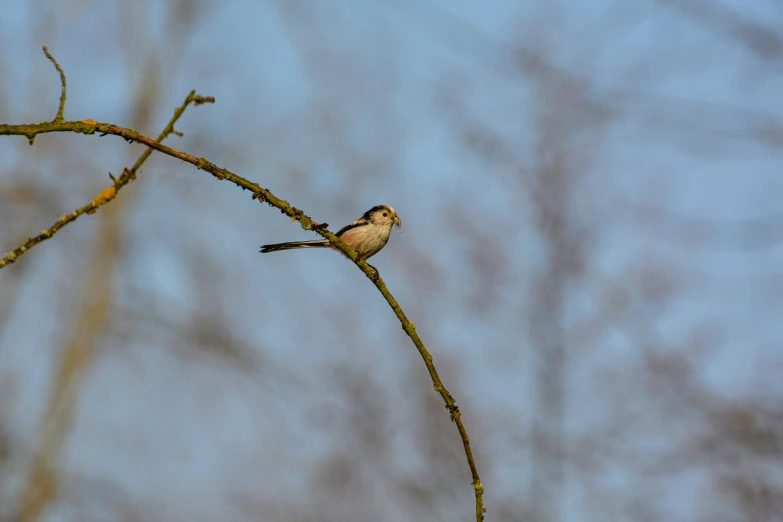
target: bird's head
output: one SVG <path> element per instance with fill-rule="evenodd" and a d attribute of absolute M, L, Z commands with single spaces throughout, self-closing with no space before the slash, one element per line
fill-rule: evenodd
<path fill-rule="evenodd" d="M 392 207 L 385 205 L 377 205 L 365 213 L 364 219 L 379 225 L 394 226 L 401 227 L 401 221 Z"/>

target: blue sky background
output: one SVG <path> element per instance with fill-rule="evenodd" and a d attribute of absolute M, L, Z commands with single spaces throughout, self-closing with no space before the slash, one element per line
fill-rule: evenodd
<path fill-rule="evenodd" d="M 6 2 L 0 21 L 0 122 L 19 123 L 51 119 L 57 110 L 58 78 L 39 48 L 46 44 L 68 75 L 66 118 L 113 122 L 155 137 L 190 90 L 217 98 L 214 105 L 189 108 L 167 144 L 222 166 L 260 184 L 335 230 L 378 203 L 394 205 L 405 225 L 373 261 L 422 337 L 464 415 L 484 484 L 489 520 L 598 520 L 746 518 L 726 485 L 729 467 L 780 485 L 780 456 L 731 461 L 698 441 L 725 433 L 714 420 L 734 408 L 760 417 L 781 399 L 783 184 L 780 167 L 783 118 L 780 50 L 768 38 L 763 58 L 727 27 L 716 28 L 663 2 L 507 2 L 369 1 Z M 0 273 L 0 427 L 12 451 L 0 470 L 0 505 L 14 506 L 39 442 L 56 366 L 70 336 L 107 232 L 119 242 L 112 273 L 110 309 L 79 392 L 78 407 L 59 468 L 64 485 L 44 520 L 259 520 L 470 520 L 473 500 L 468 468 L 455 430 L 414 348 L 376 289 L 350 263 L 328 251 L 258 255 L 259 244 L 312 237 L 273 209 L 173 158 L 153 155 L 136 181 L 119 195 L 112 228 L 101 229 L 104 211 L 83 217 Z M 92 198 L 144 150 L 119 139 L 49 134 L 29 146 L 24 138 L 0 138 L 0 238 L 4 253 Z M 564 479 L 537 478 L 535 463 L 551 457 L 533 439 L 536 426 L 565 440 Z M 551 344 L 562 349 L 562 418 L 540 399 Z M 783 25 L 783 10 L 772 1 L 723 4 L 776 34 Z M 555 316 L 544 306 L 559 244 L 565 271 L 553 279 L 559 299 Z M 533 499 L 537 479 L 551 497 Z"/>

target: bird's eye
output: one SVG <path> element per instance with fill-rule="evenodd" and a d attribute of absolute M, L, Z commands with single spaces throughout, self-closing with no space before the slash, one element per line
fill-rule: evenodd
<path fill-rule="evenodd" d="M 388 215 L 385 211 L 383 214 L 384 217 L 387 217 Z"/>

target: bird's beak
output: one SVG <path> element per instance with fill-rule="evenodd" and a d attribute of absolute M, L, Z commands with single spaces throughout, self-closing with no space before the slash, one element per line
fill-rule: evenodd
<path fill-rule="evenodd" d="M 394 219 L 394 223 L 399 229 L 401 226 L 401 220 L 399 217 L 395 216 Z"/>

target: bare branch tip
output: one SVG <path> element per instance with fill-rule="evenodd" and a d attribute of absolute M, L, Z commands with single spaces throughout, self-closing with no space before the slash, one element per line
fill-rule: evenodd
<path fill-rule="evenodd" d="M 43 46 L 43 51 L 48 59 L 50 60 L 59 74 L 61 83 L 61 94 L 57 113 L 53 121 L 56 122 L 64 121 L 64 109 L 66 98 L 66 80 L 64 72 L 62 68 L 48 50 L 47 46 Z"/>
<path fill-rule="evenodd" d="M 193 98 L 194 104 L 197 106 L 208 103 L 215 103 L 215 98 L 211 96 L 204 97 L 204 96 L 195 95 Z"/>

